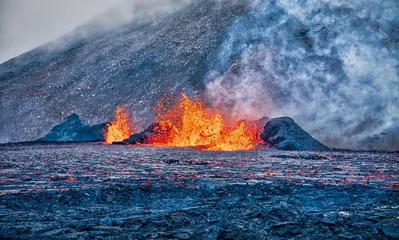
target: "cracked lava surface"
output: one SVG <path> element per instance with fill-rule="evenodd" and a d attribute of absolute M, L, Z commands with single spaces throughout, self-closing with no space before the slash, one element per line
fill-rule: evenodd
<path fill-rule="evenodd" d="M 347 151 L 312 152 L 267 150 L 235 152 L 216 152 L 200 151 L 189 148 L 157 148 L 146 146 L 131 146 L 72 143 L 74 144 L 14 145 L 0 145 L 0 239 L 28 239 L 38 237 L 49 239 L 85 239 L 90 238 L 113 239 L 248 239 L 315 239 L 343 239 L 394 238 L 398 236 L 399 212 L 399 153 L 363 152 Z"/>

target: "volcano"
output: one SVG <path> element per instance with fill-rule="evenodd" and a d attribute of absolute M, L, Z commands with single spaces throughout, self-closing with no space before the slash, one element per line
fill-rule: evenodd
<path fill-rule="evenodd" d="M 85 24 L 67 35 L 6 62 L 0 65 L 0 143 L 26 141 L 42 137 L 64 118 L 72 113 L 76 113 L 90 125 L 112 121 L 115 109 L 123 104 L 128 107 L 139 131 L 146 128 L 155 116 L 153 108 L 164 95 L 178 96 L 183 88 L 190 97 L 200 96 L 231 117 L 239 119 L 285 116 L 291 117 L 315 138 L 332 147 L 371 150 L 399 150 L 399 140 L 397 84 L 399 79 L 397 69 L 398 23 L 397 14 L 399 7 L 397 1 L 349 1 L 345 3 L 326 1 L 319 3 L 312 1 L 229 1 L 197 0 L 183 6 L 176 11 L 151 18 L 128 22 L 115 28 L 92 27 L 97 23 Z"/>
<path fill-rule="evenodd" d="M 151 17 L 144 15 L 111 27 L 102 26 L 108 15 L 120 17 L 113 9 L 61 38 L 0 64 L 0 144 L 0 164 L 0 239 L 276 239 L 398 239 L 399 159 L 399 113 L 398 83 L 399 2 L 372 0 L 177 0 L 184 3 L 179 8 Z"/>
<path fill-rule="evenodd" d="M 192 92 L 200 91 L 205 88 L 203 78 L 208 71 L 218 49 L 225 38 L 229 27 L 233 21 L 246 12 L 248 7 L 246 1 L 208 1 L 196 2 L 175 13 L 154 21 L 137 24 L 132 22 L 117 29 L 96 33 L 84 38 L 76 36 L 72 33 L 53 43 L 40 47 L 0 65 L 1 126 L 0 134 L 2 142 L 31 140 L 43 136 L 54 125 L 61 121 L 64 113 L 74 112 L 92 124 L 111 121 L 117 106 L 126 105 L 134 112 L 137 120 L 141 119 L 142 127 L 146 127 L 146 122 L 154 117 L 152 109 L 165 93 L 178 94 L 185 87 Z"/>

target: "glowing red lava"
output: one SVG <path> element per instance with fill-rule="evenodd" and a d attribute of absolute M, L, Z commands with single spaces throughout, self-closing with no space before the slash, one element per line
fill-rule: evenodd
<path fill-rule="evenodd" d="M 162 103 L 162 99 L 156 111 L 157 114 L 156 121 L 159 125 L 154 130 L 159 133 L 151 139 L 151 143 L 156 146 L 183 147 L 199 147 L 213 151 L 228 151 L 251 150 L 255 149 L 254 140 L 254 135 L 247 127 L 245 121 L 231 127 L 226 124 L 221 114 L 217 114 L 211 117 L 204 109 L 204 101 L 194 101 L 188 98 L 185 94 L 181 94 L 181 98 L 176 106 L 168 109 Z"/>
<path fill-rule="evenodd" d="M 103 129 L 103 131 L 105 139 L 105 143 L 107 144 L 111 144 L 115 142 L 120 142 L 128 138 L 134 133 L 133 131 L 132 124 L 130 119 L 129 114 L 126 109 L 124 109 L 121 107 L 117 107 L 116 112 L 115 120 L 111 123 L 107 125 L 105 129 Z"/>

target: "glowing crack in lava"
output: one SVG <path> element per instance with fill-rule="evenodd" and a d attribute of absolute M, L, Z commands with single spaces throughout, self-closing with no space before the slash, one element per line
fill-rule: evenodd
<path fill-rule="evenodd" d="M 204 101 L 192 101 L 183 93 L 180 100 L 175 107 L 169 109 L 164 106 L 161 99 L 159 106 L 155 110 L 157 114 L 156 121 L 159 124 L 153 130 L 158 133 L 151 138 L 151 143 L 156 146 L 183 147 L 202 147 L 207 150 L 216 151 L 228 151 L 251 150 L 255 149 L 254 140 L 253 135 L 243 122 L 233 127 L 227 126 L 221 114 L 217 114 L 213 117 L 206 113 L 204 109 Z"/>
<path fill-rule="evenodd" d="M 111 123 L 106 126 L 103 130 L 106 145 L 107 144 L 111 144 L 115 142 L 120 142 L 128 138 L 134 133 L 132 127 L 131 121 L 128 113 L 127 110 L 121 107 L 117 107 L 116 112 L 115 120 Z"/>

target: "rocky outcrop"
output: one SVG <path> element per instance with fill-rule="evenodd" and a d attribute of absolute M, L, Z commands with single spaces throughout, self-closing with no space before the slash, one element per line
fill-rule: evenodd
<path fill-rule="evenodd" d="M 318 141 L 300 127 L 292 118 L 286 117 L 281 117 L 279 118 L 275 118 L 268 121 L 261 136 L 264 141 L 272 147 L 274 147 L 280 150 L 301 150 L 318 151 L 322 151 L 329 150 L 329 148 Z"/>
<path fill-rule="evenodd" d="M 102 130 L 106 127 L 106 123 L 91 126 L 86 124 L 82 122 L 80 118 L 77 114 L 73 113 L 65 119 L 61 124 L 54 126 L 50 132 L 45 137 L 35 140 L 42 142 L 89 142 L 104 141 L 104 138 Z"/>
<path fill-rule="evenodd" d="M 159 135 L 163 134 L 159 132 L 154 130 L 158 125 L 158 123 L 152 123 L 150 126 L 140 133 L 134 134 L 130 137 L 122 142 L 124 144 L 149 144 L 150 142 L 151 137 L 155 135 Z"/>

